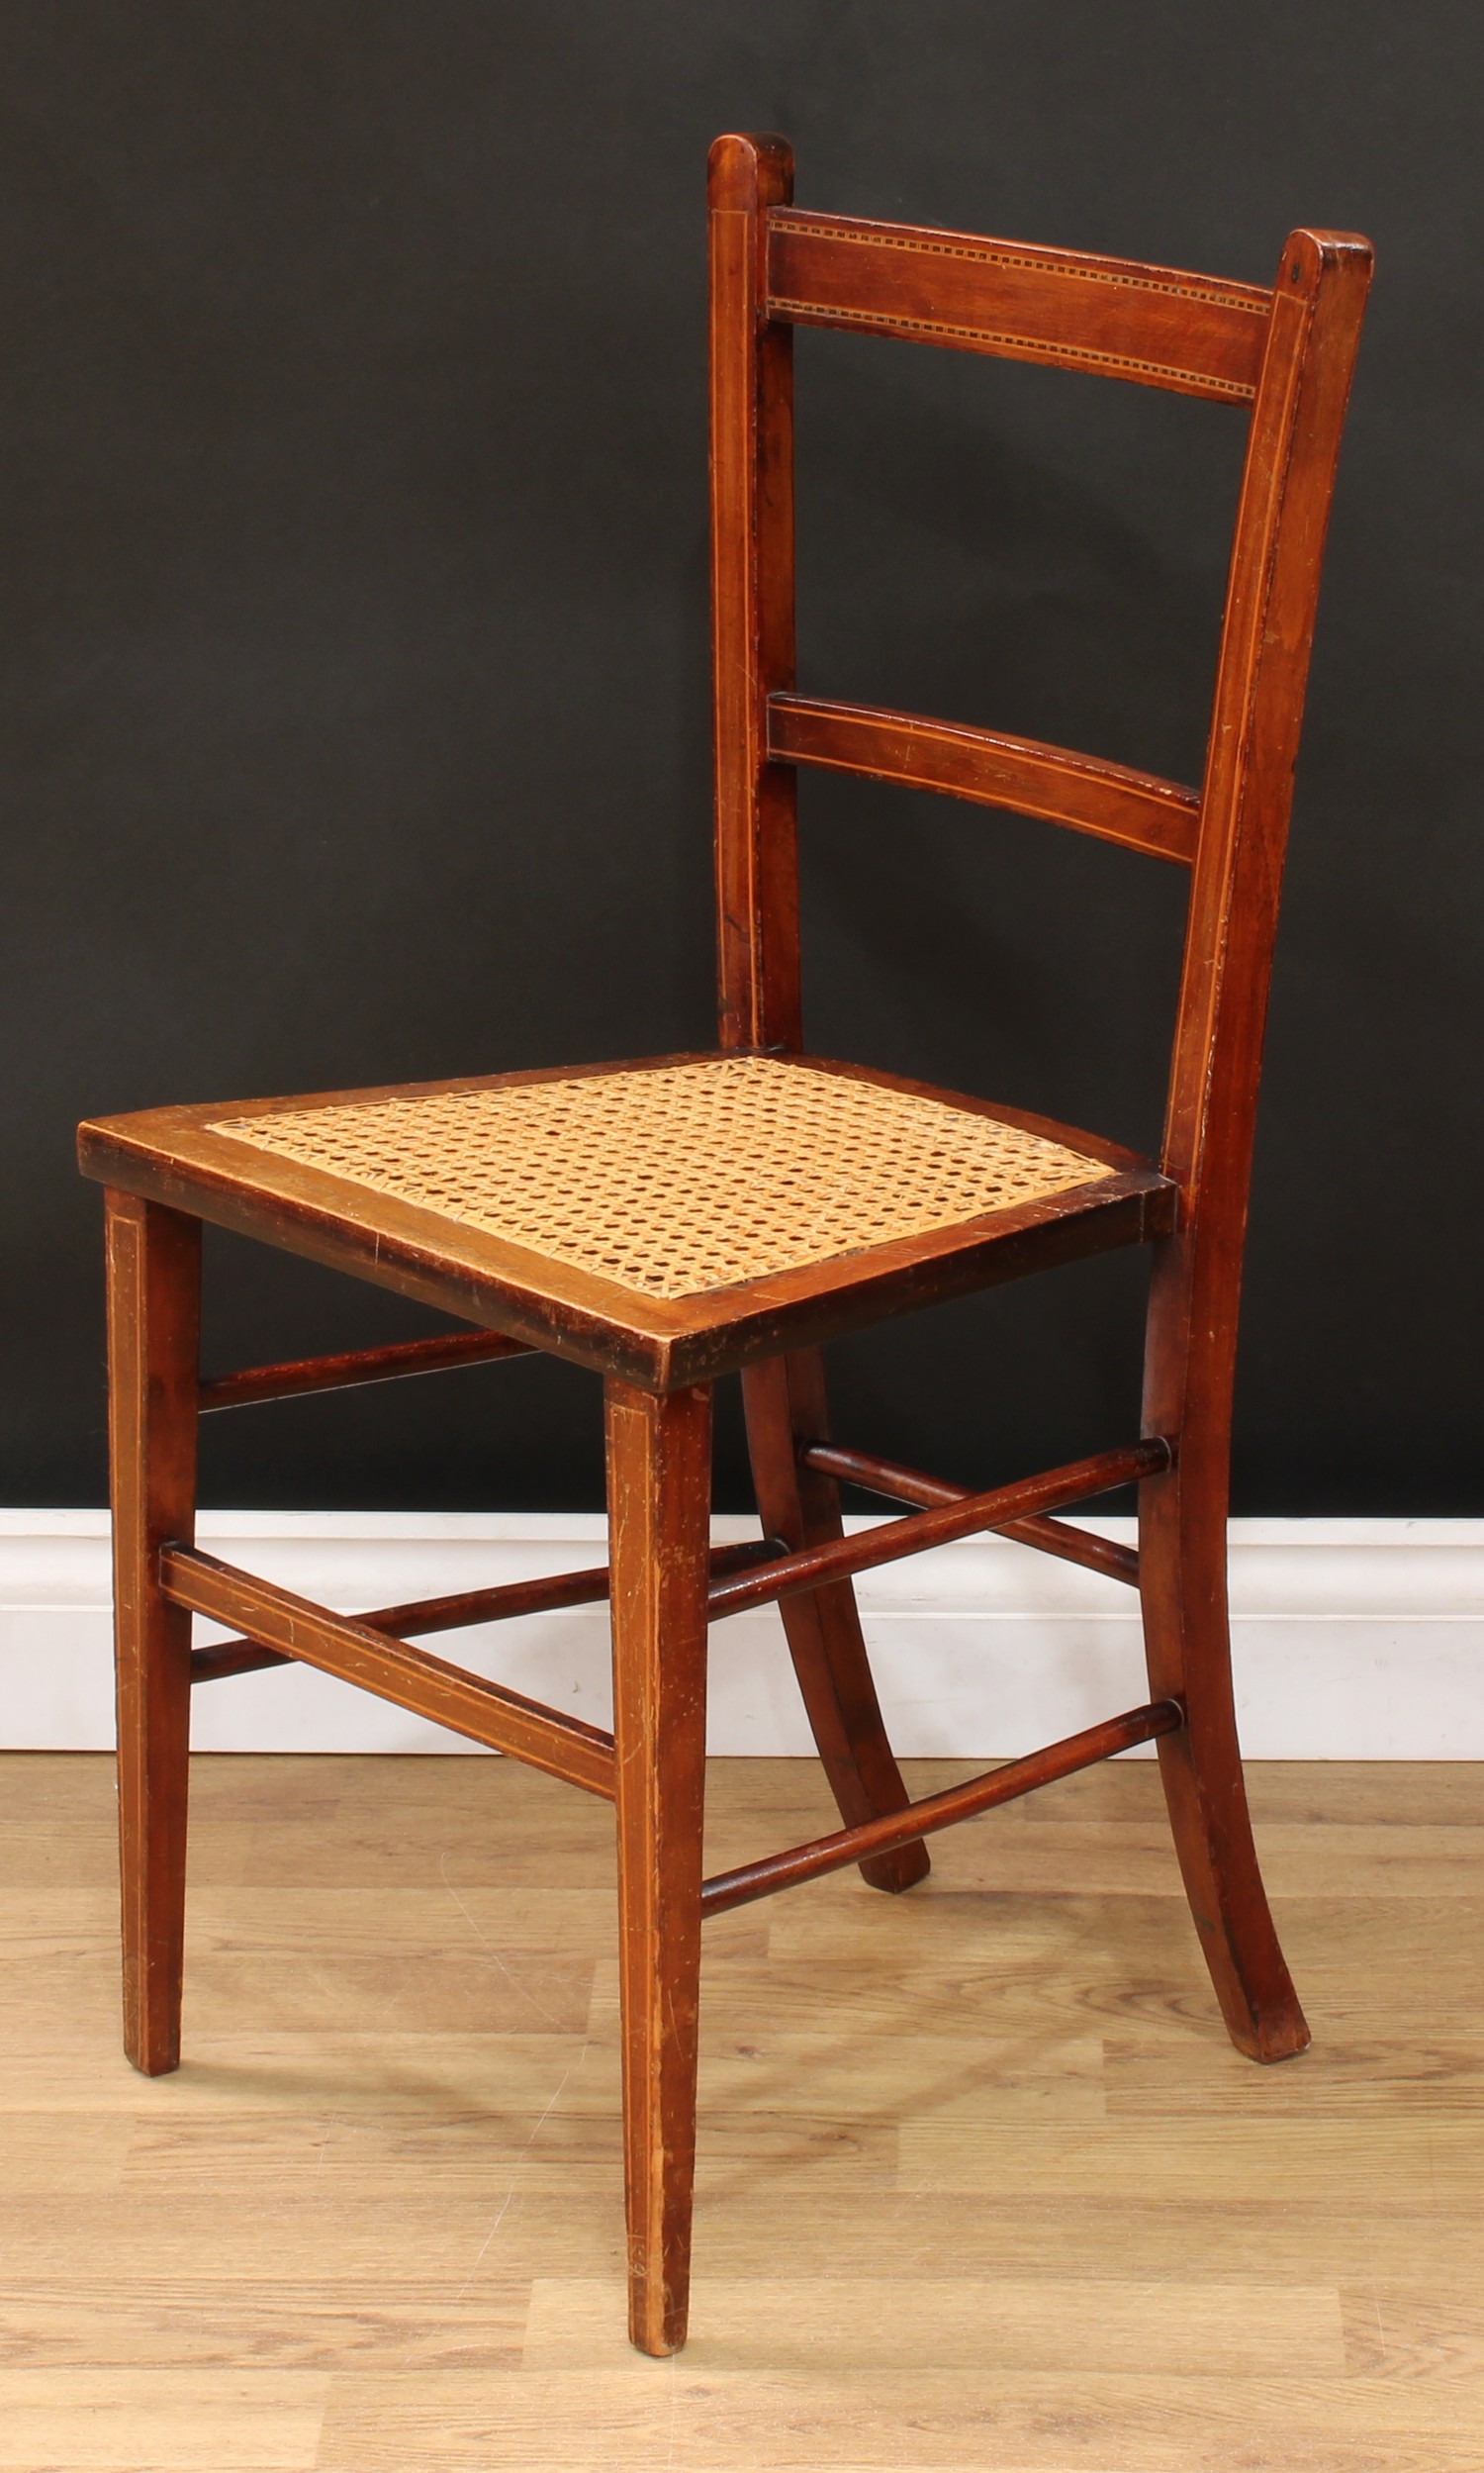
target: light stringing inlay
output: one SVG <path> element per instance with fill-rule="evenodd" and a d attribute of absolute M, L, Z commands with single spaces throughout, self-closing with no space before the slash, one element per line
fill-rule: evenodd
<path fill-rule="evenodd" d="M 222 1120 L 209 1130 L 373 1189 L 650 1296 L 676 1299 L 845 1256 L 890 1241 L 947 1227 L 1113 1175 L 1107 1164 L 989 1116 L 800 1065 L 752 1055 L 528 1084 L 347 1103 Z"/>

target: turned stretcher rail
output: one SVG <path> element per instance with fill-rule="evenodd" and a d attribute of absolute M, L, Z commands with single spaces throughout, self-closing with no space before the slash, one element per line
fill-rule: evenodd
<path fill-rule="evenodd" d="M 984 1492 L 962 1496 L 947 1504 L 881 1525 L 843 1541 L 800 1551 L 751 1571 L 720 1580 L 709 1589 L 709 1614 L 712 1621 L 799 1590 L 809 1589 L 986 1529 L 1001 1529 L 1014 1520 L 1089 1499 L 1126 1482 L 1163 1471 L 1170 1465 L 1170 1446 L 1161 1438 L 1153 1438 Z"/>
<path fill-rule="evenodd" d="M 702 1888 L 702 1915 L 717 1914 L 945 1829 L 1146 1741 L 1176 1731 L 1185 1721 L 1179 1702 L 1165 1700 L 1134 1709 L 889 1815 L 838 1832 L 707 1879 Z"/>
<path fill-rule="evenodd" d="M 971 1490 L 891 1462 L 842 1447 L 818 1443 L 804 1445 L 799 1454 L 801 1465 L 894 1500 L 929 1508 L 969 1499 Z M 1004 1523 L 994 1532 L 1135 1586 L 1139 1585 L 1139 1558 L 1136 1551 L 1065 1522 L 1033 1515 Z"/>
<path fill-rule="evenodd" d="M 609 1595 L 610 1573 L 606 1565 L 374 1610 L 344 1618 L 367 1630 L 413 1637 L 602 1601 Z M 236 1639 L 193 1651 L 191 1682 L 203 1682 L 295 1662 L 291 1653 L 270 1649 L 251 1639 Z M 710 1560 L 711 1573 L 722 1576 L 781 1556 L 783 1548 L 767 1540 L 752 1540 L 713 1549 Z"/>
<path fill-rule="evenodd" d="M 202 1413 L 425 1374 L 532 1353 L 527 1344 L 495 1332 L 480 1330 L 442 1335 L 381 1348 L 256 1367 L 203 1379 L 198 1388 L 198 1410 Z"/>
<path fill-rule="evenodd" d="M 809 1445 L 801 1456 L 807 1466 L 926 1508 L 903 1520 L 886 1522 L 854 1538 L 788 1555 L 773 1540 L 746 1541 L 711 1551 L 708 1613 L 711 1621 L 988 1529 L 1137 1584 L 1137 1555 L 1091 1534 L 1039 1516 L 1044 1508 L 1074 1503 L 1168 1467 L 1168 1445 L 1157 1438 L 978 1494 L 889 1463 L 834 1446 Z M 413 1637 L 603 1601 L 610 1594 L 610 1571 L 605 1565 L 373 1610 L 342 1619 L 369 1633 Z M 295 1652 L 246 1636 L 193 1651 L 191 1682 L 216 1680 L 294 1662 Z"/>

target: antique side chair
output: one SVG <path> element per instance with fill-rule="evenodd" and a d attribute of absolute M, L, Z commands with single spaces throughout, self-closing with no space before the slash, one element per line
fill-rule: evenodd
<path fill-rule="evenodd" d="M 1273 289 L 997 239 L 792 209 L 790 149 L 777 137 L 723 136 L 710 157 L 714 670 L 720 1029 L 715 1053 L 308 1096 L 162 1108 L 84 1124 L 80 1159 L 107 1190 L 126 2049 L 141 2071 L 170 2071 L 179 2057 L 190 1688 L 208 1679 L 301 1659 L 616 1804 L 631 2337 L 651 2354 L 676 2351 L 687 2330 L 701 1919 L 851 1862 L 879 1889 L 902 1891 L 927 1872 L 926 1835 L 1153 1738 L 1194 1921 L 1233 2042 L 1253 2059 L 1277 2061 L 1308 2042 L 1254 1858 L 1236 1735 L 1226 1620 L 1225 1530 L 1235 1333 L 1262 1024 L 1326 519 L 1371 256 L 1358 237 L 1299 229 L 1284 243 Z M 1198 790 L 1045 743 L 794 693 L 790 348 L 795 325 L 835 327 L 1159 386 L 1242 411 L 1249 426 L 1204 778 Z M 799 764 L 881 777 L 1058 822 L 1189 872 L 1190 898 L 1163 1147 L 1158 1165 L 1072 1126 L 802 1052 L 793 802 Z M 608 1568 L 344 1617 L 199 1551 L 192 1540 L 200 1412 L 529 1351 L 550 1350 L 604 1379 L 610 1549 Z M 1143 1437 L 981 1493 L 831 1442 L 818 1347 L 831 1336 L 1056 1264 L 1133 1244 L 1152 1248 Z M 854 1602 L 852 1574 L 988 1529 L 1138 1587 L 1150 1665 L 1148 1703 L 913 1806 L 884 1734 Z M 707 1623 L 776 1600 L 843 1827 L 818 1841 L 702 1880 L 701 1840 Z M 467 1334 L 202 1379 L 197 1366 L 201 1222 L 214 1222 L 423 1301 L 473 1326 Z M 611 1734 L 487 1682 L 408 1643 L 445 1628 L 610 1596 L 615 1699 Z M 708 1552 L 711 1384 L 741 1374 L 763 1540 Z M 1139 1485 L 1139 1553 L 1049 1516 L 1131 1479 Z M 843 1478 L 911 1509 L 847 1541 L 837 1503 Z M 193 1613 L 239 1637 L 192 1652 Z"/>

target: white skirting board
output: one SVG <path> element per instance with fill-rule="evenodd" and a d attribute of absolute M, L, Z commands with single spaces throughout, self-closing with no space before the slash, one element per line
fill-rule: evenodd
<path fill-rule="evenodd" d="M 1484 1520 L 1254 1520 L 1231 1525 L 1235 1666 L 1244 1749 L 1257 1759 L 1484 1759 Z M 1123 1585 L 1002 1540 L 976 1537 L 869 1574 L 858 1585 L 891 1740 L 903 1757 L 1013 1757 L 1145 1698 L 1136 1596 Z M 200 1520 L 201 1545 L 325 1604 L 352 1611 L 602 1562 L 604 1526 L 600 1516 L 208 1512 Z M 112 1746 L 108 1518 L 102 1510 L 0 1511 L 0 1748 L 101 1750 Z M 470 1754 L 479 1748 L 302 1665 L 212 1682 L 195 1694 L 192 1741 L 199 1750 Z M 599 1605 L 437 1637 L 427 1646 L 531 1696 L 606 1725 L 609 1709 L 606 1607 Z M 803 1756 L 811 1747 L 775 1608 L 720 1623 L 711 1640 L 709 1748 L 731 1756 Z M 725 1517 L 714 1524 L 718 1543 L 758 1534 L 755 1521 Z M 1131 1541 L 1131 1520 L 1087 1523 Z"/>

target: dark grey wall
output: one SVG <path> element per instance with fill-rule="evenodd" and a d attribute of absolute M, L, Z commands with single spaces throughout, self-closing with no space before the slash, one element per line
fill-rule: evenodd
<path fill-rule="evenodd" d="M 1368 230 L 1379 266 L 1334 524 L 1276 981 L 1246 1315 L 1237 1497 L 1245 1510 L 1448 1512 L 1477 1508 L 1479 1085 L 1480 235 L 1484 18 L 1438 0 L 22 0 L 1 14 L 4 455 L 7 1203 L 0 1292 L 10 1332 L 0 1501 L 95 1501 L 104 1488 L 96 1195 L 70 1169 L 71 1126 L 81 1112 L 641 1053 L 709 1039 L 702 181 L 706 142 L 722 127 L 779 127 L 797 145 L 800 201 L 1130 253 L 1264 280 L 1296 220 Z M 803 682 L 1022 729 L 1189 776 L 1198 764 L 1238 441 L 1235 416 L 1125 387 L 842 337 L 804 336 L 800 354 Z M 1178 927 L 1175 873 L 1040 826 L 871 788 L 810 781 L 804 799 L 811 1041 L 1146 1140 L 1155 1130 Z M 920 1318 L 840 1354 L 840 1427 L 855 1440 L 974 1477 L 1122 1438 L 1135 1392 L 1138 1266 L 1115 1261 Z M 205 1484 L 218 1502 L 516 1507 L 599 1499 L 597 1384 L 538 1363 L 212 1422 Z M 212 1250 L 211 1353 L 219 1364 L 419 1328 L 412 1309 L 224 1240 Z M 739 1499 L 735 1428 L 726 1427 L 722 1496 Z"/>

